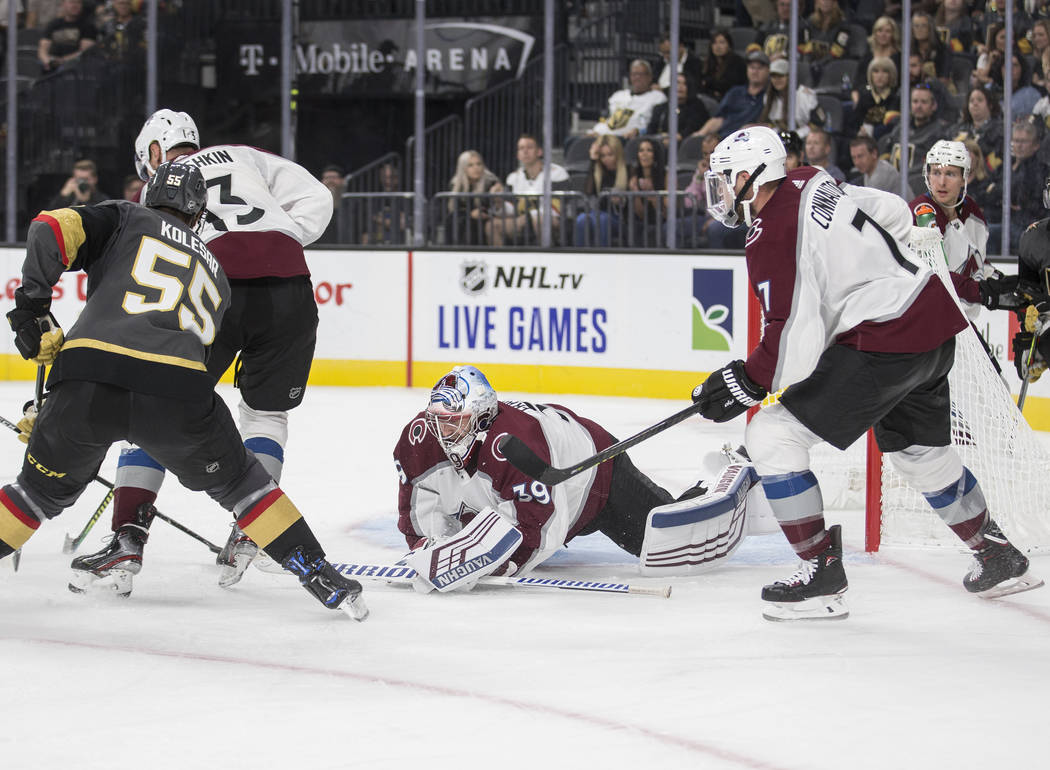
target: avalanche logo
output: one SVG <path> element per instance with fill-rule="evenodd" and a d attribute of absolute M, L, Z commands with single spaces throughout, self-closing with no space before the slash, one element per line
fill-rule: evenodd
<path fill-rule="evenodd" d="M 693 269 L 692 339 L 692 350 L 704 350 L 729 351 L 733 335 L 733 269 Z"/>

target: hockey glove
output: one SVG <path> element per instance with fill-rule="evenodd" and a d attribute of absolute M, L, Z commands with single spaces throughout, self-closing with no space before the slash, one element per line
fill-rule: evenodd
<path fill-rule="evenodd" d="M 711 374 L 704 383 L 693 390 L 692 399 L 695 403 L 702 404 L 700 415 L 715 422 L 726 422 L 744 413 L 750 408 L 758 405 L 768 393 L 764 388 L 750 380 L 745 371 L 743 361 L 736 360 Z"/>
<path fill-rule="evenodd" d="M 16 438 L 23 443 L 28 444 L 29 439 L 35 424 L 38 413 L 37 407 L 34 401 L 29 401 L 24 405 L 23 412 L 23 417 L 18 421 L 17 426 L 20 432 Z"/>
<path fill-rule="evenodd" d="M 978 282 L 981 304 L 990 310 L 1017 310 L 1022 308 L 1028 303 L 1025 295 L 1019 288 L 1019 277 L 1015 275 L 1007 275 L 998 274 Z"/>
<path fill-rule="evenodd" d="M 22 357 L 39 365 L 49 365 L 53 362 L 64 342 L 62 329 L 50 313 L 50 299 L 44 300 L 27 297 L 22 286 L 15 291 L 16 308 L 6 313 L 10 325 L 15 334 L 15 346 Z"/>
<path fill-rule="evenodd" d="M 1021 331 L 1014 336 L 1012 344 L 1015 368 L 1019 378 L 1023 381 L 1027 378 L 1029 382 L 1035 382 L 1047 368 L 1047 364 L 1037 349 L 1033 349 L 1033 332 Z M 1029 356 L 1031 352 L 1033 359 L 1029 364 Z"/>

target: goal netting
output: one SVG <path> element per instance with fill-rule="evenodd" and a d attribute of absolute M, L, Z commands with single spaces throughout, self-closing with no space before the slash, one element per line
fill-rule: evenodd
<path fill-rule="evenodd" d="M 1024 419 L 1002 377 L 997 373 L 972 325 L 957 336 L 955 362 L 949 377 L 952 400 L 952 442 L 981 485 L 992 516 L 1018 547 L 1028 551 L 1050 549 L 1050 451 Z M 865 437 L 843 453 L 823 443 L 812 451 L 812 467 L 821 483 L 827 509 L 865 508 L 871 548 L 882 544 L 961 547 L 961 543 L 932 510 L 922 495 L 904 482 Z M 936 229 L 914 227 L 909 245 L 914 257 L 933 268 L 958 302 L 943 254 L 940 234 Z M 878 489 L 867 489 L 868 465 L 873 468 L 872 478 L 881 481 Z"/>

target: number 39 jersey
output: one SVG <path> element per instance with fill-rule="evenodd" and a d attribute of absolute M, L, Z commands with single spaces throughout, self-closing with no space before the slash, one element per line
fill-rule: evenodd
<path fill-rule="evenodd" d="M 108 383 L 137 392 L 188 400 L 205 397 L 214 388 L 205 366 L 207 351 L 229 305 L 230 287 L 222 269 L 201 238 L 173 216 L 126 201 L 108 201 L 101 204 L 41 212 L 30 225 L 22 278 L 27 295 L 48 300 L 64 270 L 84 270 L 87 274 L 87 302 L 77 321 L 65 333 L 65 342 L 53 366 L 49 384 L 69 379 Z"/>
<path fill-rule="evenodd" d="M 285 278 L 309 274 L 303 249 L 323 234 L 333 214 L 332 193 L 305 169 L 292 161 L 248 146 L 236 145 L 220 145 L 205 148 L 179 159 L 197 165 L 206 179 L 209 190 L 206 220 L 202 235 L 230 279 L 245 279 L 269 277 Z"/>
<path fill-rule="evenodd" d="M 411 548 L 422 538 L 441 538 L 457 533 L 481 508 L 490 507 L 515 524 L 523 536 L 523 543 L 512 557 L 522 574 L 539 565 L 590 524 L 608 500 L 613 463 L 604 463 L 551 488 L 521 473 L 505 459 L 498 449 L 500 441 L 508 433 L 520 437 L 539 457 L 557 467 L 571 465 L 615 443 L 613 437 L 599 425 L 557 405 L 499 401 L 498 414 L 487 432 L 480 435 L 463 470 L 457 472 L 426 425 L 422 411 L 404 428 L 393 454 L 399 475 L 398 526 Z"/>
<path fill-rule="evenodd" d="M 752 224 L 745 246 L 749 278 L 764 310 L 763 338 L 744 364 L 749 377 L 772 392 L 805 379 L 814 369 L 823 351 L 835 343 L 867 352 L 915 353 L 933 350 L 966 326 L 961 311 L 938 277 L 927 266 L 913 261 L 904 243 L 912 223 L 907 204 L 898 196 L 867 188 L 840 188 L 828 173 L 813 167 L 790 170 Z"/>

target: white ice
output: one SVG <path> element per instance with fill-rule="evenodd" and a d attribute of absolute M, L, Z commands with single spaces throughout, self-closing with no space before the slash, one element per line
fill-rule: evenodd
<path fill-rule="evenodd" d="M 64 534 L 78 532 L 107 490 L 93 483 L 75 507 L 44 526 L 25 548 L 19 573 L 0 562 L 0 768 L 353 768 L 386 769 L 486 767 L 495 770 L 574 768 L 796 768 L 803 769 L 1047 767 L 1049 750 L 1045 730 L 1050 678 L 1050 587 L 995 601 L 971 597 L 959 584 L 970 560 L 962 551 L 900 549 L 865 555 L 860 513 L 828 515 L 844 524 L 851 617 L 842 622 L 770 623 L 760 618 L 761 585 L 791 573 L 797 562 L 779 534 L 750 538 L 723 569 L 698 578 L 672 580 L 671 599 L 488 587 L 463 595 L 418 595 L 409 588 L 366 582 L 371 617 L 363 624 L 324 609 L 290 578 L 251 570 L 233 590 L 219 589 L 213 557 L 203 545 L 157 520 L 130 600 L 75 596 L 66 590 L 69 556 L 60 553 Z M 389 455 L 400 428 L 424 403 L 424 390 L 317 388 L 293 414 L 283 487 L 303 511 L 334 561 L 393 563 L 405 545 L 396 530 L 396 475 Z M 743 420 L 720 426 L 694 419 L 646 442 L 630 453 L 638 466 L 676 493 L 697 480 L 707 454 L 742 438 Z M 679 409 L 681 402 L 530 394 L 529 399 L 562 402 L 625 437 Z M 573 542 L 537 574 L 640 581 L 631 559 L 599 534 Z M 228 515 L 202 494 L 188 493 L 169 478 L 157 507 L 219 544 L 226 538 Z M 16 419 L 30 385 L 0 384 L 0 415 Z M 22 447 L 13 436 L 0 444 L 1 481 L 8 482 L 20 468 Z M 108 531 L 108 513 L 79 551 L 95 551 Z M 1035 556 L 1032 569 L 1050 577 L 1050 556 Z M 100 474 L 112 481 L 116 454 L 112 451 Z"/>

